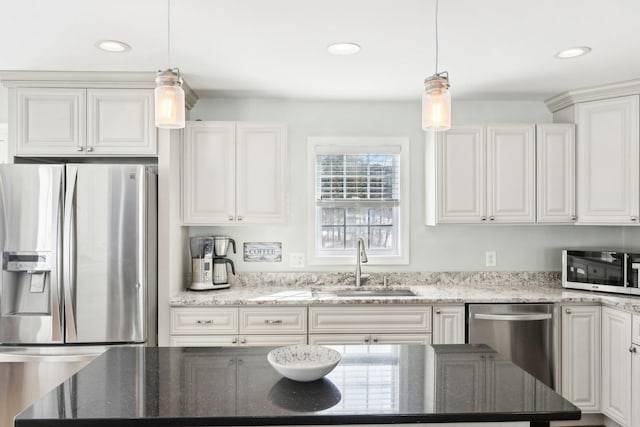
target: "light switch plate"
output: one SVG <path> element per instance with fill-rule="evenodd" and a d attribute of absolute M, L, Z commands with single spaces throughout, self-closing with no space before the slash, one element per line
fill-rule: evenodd
<path fill-rule="evenodd" d="M 305 257 L 304 253 L 291 253 L 290 256 L 290 267 L 293 268 L 303 268 L 305 265 Z"/>
<path fill-rule="evenodd" d="M 496 251 L 486 251 L 485 254 L 485 266 L 490 267 L 495 267 L 497 264 L 497 258 Z"/>

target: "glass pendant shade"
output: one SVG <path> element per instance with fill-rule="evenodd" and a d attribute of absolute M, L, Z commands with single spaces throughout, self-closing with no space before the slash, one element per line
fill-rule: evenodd
<path fill-rule="evenodd" d="M 437 74 L 425 80 L 425 88 L 422 99 L 422 126 L 423 130 L 434 131 L 444 131 L 450 129 L 451 125 L 451 95 L 449 89 L 448 78 L 440 74 Z"/>
<path fill-rule="evenodd" d="M 176 129 L 185 128 L 185 94 L 182 88 L 182 79 L 177 69 L 161 71 L 156 75 L 156 87 L 154 92 L 155 104 L 155 124 L 157 128 Z"/>

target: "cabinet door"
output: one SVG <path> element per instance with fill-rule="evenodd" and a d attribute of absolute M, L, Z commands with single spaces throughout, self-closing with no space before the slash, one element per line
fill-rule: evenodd
<path fill-rule="evenodd" d="M 463 305 L 461 306 L 436 306 L 433 310 L 433 344 L 461 344 L 465 342 L 465 309 Z"/>
<path fill-rule="evenodd" d="M 581 103 L 577 105 L 577 174 L 578 223 L 638 224 L 639 198 L 639 115 L 639 97 L 634 95 L 599 101 Z"/>
<path fill-rule="evenodd" d="M 183 223 L 188 224 L 227 224 L 235 221 L 235 122 L 188 122 L 184 133 L 182 170 L 183 180 Z"/>
<path fill-rule="evenodd" d="M 437 214 L 439 223 L 479 223 L 486 220 L 486 192 L 485 167 L 486 161 L 484 135 L 484 130 L 482 126 L 457 126 L 446 132 L 439 134 L 437 145 Z"/>
<path fill-rule="evenodd" d="M 635 402 L 637 402 L 637 397 L 640 396 L 640 346 L 635 344 L 630 348 L 632 361 L 631 370 L 632 368 L 631 382 L 632 386 L 631 395 Z M 640 406 L 636 403 L 631 406 L 631 427 L 640 427 Z"/>
<path fill-rule="evenodd" d="M 436 376 L 440 381 L 435 384 L 435 411 L 440 412 L 475 412 L 485 410 L 486 406 L 486 386 L 487 374 L 486 361 L 473 355 L 462 354 L 437 354 L 436 359 Z"/>
<path fill-rule="evenodd" d="M 628 426 L 630 421 L 631 401 L 631 355 L 629 351 L 631 332 L 631 314 L 619 310 L 603 307 L 602 313 L 602 412 L 621 425 Z"/>
<path fill-rule="evenodd" d="M 285 124 L 253 123 L 238 122 L 236 130 L 237 145 L 236 174 L 237 183 L 236 204 L 236 222 L 241 223 L 257 224 L 262 223 L 285 223 L 287 216 L 287 194 L 286 190 L 287 172 L 287 130 Z"/>
<path fill-rule="evenodd" d="M 489 222 L 520 223 L 530 223 L 535 222 L 535 125 L 492 125 L 487 127 L 487 193 L 488 207 L 487 211 Z"/>
<path fill-rule="evenodd" d="M 537 222 L 554 223 L 571 223 L 576 221 L 575 202 L 575 130 L 573 124 L 546 124 L 537 126 L 536 138 L 537 158 Z"/>
<path fill-rule="evenodd" d="M 601 336 L 600 332 L 601 306 L 564 306 L 562 310 L 561 341 L 562 353 L 561 373 L 562 371 L 561 394 L 585 412 L 600 412 L 600 362 Z"/>
<path fill-rule="evenodd" d="M 96 155 L 157 155 L 157 142 L 154 121 L 154 97 L 152 89 L 87 89 L 87 152 Z"/>
<path fill-rule="evenodd" d="M 16 118 L 15 131 L 16 155 L 84 155 L 86 140 L 86 125 L 85 121 L 86 101 L 86 90 L 82 89 L 47 88 L 16 88 L 15 111 Z"/>

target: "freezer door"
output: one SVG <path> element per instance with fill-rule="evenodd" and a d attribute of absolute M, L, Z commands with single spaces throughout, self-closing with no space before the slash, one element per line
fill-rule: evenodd
<path fill-rule="evenodd" d="M 146 309 L 146 175 L 144 166 L 126 165 L 83 164 L 67 166 L 67 186 L 65 198 L 64 267 L 65 293 L 66 342 L 101 343 L 144 342 L 146 337 L 145 313 Z"/>
<path fill-rule="evenodd" d="M 60 343 L 63 339 L 59 250 L 61 249 L 60 230 L 62 211 L 63 166 L 26 165 L 0 165 L 0 260 L 1 264 L 0 277 L 0 344 L 39 344 Z"/>

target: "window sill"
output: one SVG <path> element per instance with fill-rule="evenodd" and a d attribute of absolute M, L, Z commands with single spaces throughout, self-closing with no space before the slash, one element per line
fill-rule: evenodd
<path fill-rule="evenodd" d="M 348 266 L 355 267 L 356 261 L 356 256 L 320 256 L 316 254 L 307 256 L 307 265 L 327 266 L 329 265 Z M 368 266 L 391 265 L 409 265 L 409 255 L 385 256 L 376 256 L 367 254 L 368 262 L 362 265 Z"/>

